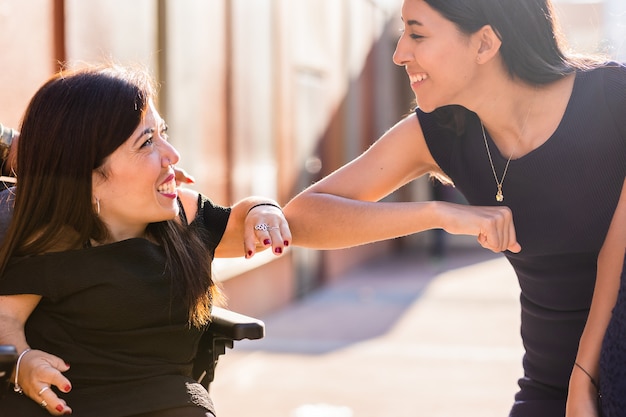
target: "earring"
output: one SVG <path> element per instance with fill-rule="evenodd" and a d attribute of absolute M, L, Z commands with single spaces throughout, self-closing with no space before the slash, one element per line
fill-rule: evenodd
<path fill-rule="evenodd" d="M 95 198 L 96 204 L 96 214 L 99 215 L 100 213 L 100 203 L 98 198 Z"/>

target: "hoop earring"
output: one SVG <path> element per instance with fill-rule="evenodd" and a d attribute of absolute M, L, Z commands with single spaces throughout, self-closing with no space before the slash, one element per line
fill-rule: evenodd
<path fill-rule="evenodd" d="M 96 200 L 96 214 L 99 215 L 100 215 L 100 203 L 98 198 L 94 199 Z"/>

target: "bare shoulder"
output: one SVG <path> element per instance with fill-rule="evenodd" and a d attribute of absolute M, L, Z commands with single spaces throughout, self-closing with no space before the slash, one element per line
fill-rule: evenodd
<path fill-rule="evenodd" d="M 190 223 L 195 217 L 197 212 L 198 206 L 198 202 L 199 192 L 185 188 L 178 188 L 178 196 L 182 204 L 185 211 L 186 217 Z"/>

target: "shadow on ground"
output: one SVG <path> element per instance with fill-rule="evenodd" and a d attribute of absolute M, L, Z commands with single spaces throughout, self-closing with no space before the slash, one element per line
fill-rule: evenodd
<path fill-rule="evenodd" d="M 266 328 L 266 337 L 261 340 L 237 342 L 237 349 L 282 353 L 292 353 L 316 355 L 325 354 L 362 341 L 378 337 L 386 333 L 415 301 L 420 298 L 432 280 L 439 274 L 503 256 L 479 249 L 451 249 L 444 258 L 433 258 L 421 251 L 409 251 L 362 265 L 349 272 L 339 281 L 321 288 L 289 306 L 263 318 Z"/>

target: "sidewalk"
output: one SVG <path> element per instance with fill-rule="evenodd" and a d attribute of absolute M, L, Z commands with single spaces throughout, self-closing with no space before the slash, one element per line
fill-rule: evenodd
<path fill-rule="evenodd" d="M 240 342 L 220 360 L 211 392 L 219 417 L 451 417 L 507 417 L 521 372 L 522 349 L 519 334 L 519 313 L 517 281 L 509 264 L 503 257 L 484 250 L 460 249 L 438 262 L 414 255 L 383 259 L 352 271 L 337 282 L 321 289 L 302 300 L 263 319 L 266 325 L 266 337 L 262 340 Z"/>

